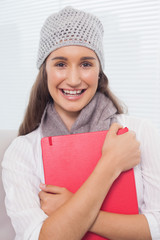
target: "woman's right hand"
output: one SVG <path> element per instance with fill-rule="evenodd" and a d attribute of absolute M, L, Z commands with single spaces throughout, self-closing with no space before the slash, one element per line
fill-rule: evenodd
<path fill-rule="evenodd" d="M 102 156 L 100 160 L 105 161 L 109 160 L 117 175 L 118 175 L 122 172 L 130 169 L 139 164 L 141 155 L 140 152 L 140 143 L 137 141 L 136 136 L 134 131 L 129 131 L 121 135 L 117 135 L 118 130 L 123 127 L 121 125 L 117 123 L 113 123 L 110 128 L 106 136 L 102 149 Z"/>

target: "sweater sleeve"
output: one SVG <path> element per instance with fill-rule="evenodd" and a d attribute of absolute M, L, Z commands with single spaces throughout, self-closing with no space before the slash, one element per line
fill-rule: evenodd
<path fill-rule="evenodd" d="M 146 217 L 147 218 L 150 229 L 151 235 L 153 240 L 160 239 L 160 137 L 157 130 L 155 129 L 149 121 L 144 121 L 143 124 L 141 135 L 141 155 L 142 157 L 140 167 L 141 165 L 141 170 L 143 182 L 143 203 L 141 207 L 141 213 L 143 213 Z"/>
<path fill-rule="evenodd" d="M 16 240 L 38 240 L 39 235 L 41 227 L 44 221 L 47 217 L 40 207 L 40 203 L 38 195 L 39 191 L 39 185 L 41 180 L 39 176 L 35 153 L 33 150 L 34 148 L 34 143 L 31 143 L 24 135 L 15 139 L 7 150 L 4 156 L 2 163 L 2 177 L 4 188 L 6 193 L 6 197 L 5 201 L 7 213 L 11 219 L 11 221 L 16 233 Z"/>

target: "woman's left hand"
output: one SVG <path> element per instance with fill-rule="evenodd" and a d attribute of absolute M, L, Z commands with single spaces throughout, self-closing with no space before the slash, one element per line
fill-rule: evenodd
<path fill-rule="evenodd" d="M 40 184 L 40 186 L 41 192 L 40 190 L 39 194 L 41 209 L 49 216 L 60 207 L 67 201 L 72 197 L 73 193 L 66 189 L 66 188 L 50 185 L 48 185 Z"/>

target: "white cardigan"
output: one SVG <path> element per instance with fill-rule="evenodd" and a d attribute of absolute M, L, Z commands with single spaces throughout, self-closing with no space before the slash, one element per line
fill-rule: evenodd
<path fill-rule="evenodd" d="M 40 182 L 44 183 L 44 176 L 40 141 L 41 137 L 40 128 L 24 136 L 17 137 L 8 148 L 5 154 L 2 164 L 3 169 L 2 176 L 4 186 L 6 193 L 6 206 L 8 214 L 10 217 L 16 233 L 16 240 L 38 240 L 41 227 L 47 216 L 41 209 L 38 194 L 40 190 L 39 187 Z M 152 237 L 153 240 L 160 239 L 160 138 L 155 130 L 148 121 L 130 117 L 125 115 L 119 115 L 118 122 L 136 132 L 136 135 L 141 144 L 141 163 L 134 168 L 137 192 L 139 211 L 145 215 L 148 221 Z"/>

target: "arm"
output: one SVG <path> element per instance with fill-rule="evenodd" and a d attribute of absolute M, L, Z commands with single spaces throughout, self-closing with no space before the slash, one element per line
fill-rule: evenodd
<path fill-rule="evenodd" d="M 123 234 L 122 229 L 126 234 L 121 238 L 123 239 L 132 239 L 132 237 L 130 238 L 130 235 L 127 236 L 127 230 L 134 234 L 134 230 L 136 230 L 137 234 L 133 239 L 156 239 L 160 239 L 160 227 L 159 223 L 160 217 L 160 204 L 159 206 L 160 198 L 160 184 L 159 186 L 160 178 L 160 153 L 159 149 L 160 143 L 160 137 L 157 130 L 147 121 L 134 119 L 134 126 L 130 124 L 129 119 L 126 124 L 128 127 L 133 129 L 136 133 L 137 137 L 141 144 L 141 159 L 140 166 L 141 172 L 138 173 L 142 175 L 143 185 L 143 189 L 140 193 L 143 203 L 139 204 L 140 215 L 133 215 L 127 216 L 115 214 L 116 215 L 102 212 L 101 211 L 97 218 L 95 224 L 91 230 L 91 231 L 96 232 L 105 236 L 109 230 L 109 227 L 114 226 L 113 233 L 115 234 L 119 231 L 115 227 L 120 225 L 122 235 Z M 133 233 L 131 230 L 132 226 L 134 226 Z M 138 237 L 139 231 L 141 233 Z M 112 224 L 108 226 L 108 223 Z M 108 239 L 109 237 L 112 235 L 108 235 Z M 139 181 L 136 183 L 139 184 Z M 127 229 L 124 228 L 127 226 Z M 115 220 L 115 226 L 114 224 Z"/>
<path fill-rule="evenodd" d="M 141 165 L 143 169 L 142 175 L 143 173 L 144 184 L 146 193 L 145 194 L 143 208 L 139 205 L 141 214 L 139 215 L 124 215 L 108 213 L 100 211 L 96 220 L 90 229 L 90 231 L 105 237 L 112 239 L 144 239 L 159 239 L 160 235 L 160 232 L 157 219 L 159 218 L 159 203 L 160 199 L 159 188 L 160 177 L 159 173 L 160 169 L 159 158 L 160 160 L 159 149 L 159 137 L 152 127 L 145 123 L 141 124 L 144 128 L 142 131 L 143 135 L 142 140 L 140 137 L 141 145 L 142 160 Z M 44 206 L 41 206 L 47 215 L 50 215 L 52 210 L 57 204 L 57 200 L 53 200 L 53 194 L 49 194 L 51 198 L 46 201 L 46 192 L 57 193 L 66 196 L 58 198 L 58 204 L 62 199 L 66 201 L 70 198 L 72 194 L 68 190 L 59 188 L 51 186 L 46 186 L 44 190 L 42 198 L 45 199 Z M 145 161 L 149 161 L 147 165 L 149 170 L 154 168 L 154 177 L 151 170 L 149 171 L 152 177 L 148 178 L 148 171 L 146 167 Z M 156 195 L 153 202 L 151 198 L 150 192 L 152 192 L 154 197 L 155 193 Z M 147 186 L 148 181 L 151 183 Z M 51 202 L 54 204 L 51 206 Z M 149 160 L 152 159 L 152 161 Z"/>
<path fill-rule="evenodd" d="M 145 216 L 141 214 L 139 215 L 128 215 L 109 213 L 102 211 L 100 211 L 95 221 L 91 227 L 89 231 L 90 231 L 99 235 L 110 239 L 129 240 L 135 239 L 140 240 L 151 240 L 151 237 L 149 228 L 147 220 Z M 50 216 L 53 212 L 67 201 L 73 196 L 73 193 L 72 193 L 66 189 L 60 187 L 48 185 L 47 186 L 43 185 L 41 185 L 41 189 L 44 190 L 39 193 L 39 194 L 41 201 L 41 207 L 48 216 Z"/>
<path fill-rule="evenodd" d="M 145 216 L 141 214 L 137 215 L 128 215 L 109 213 L 101 211 L 100 211 L 97 218 L 95 222 L 91 228 L 90 231 L 104 237 L 114 240 L 134 240 L 132 239 L 141 240 L 152 240 L 147 220 Z"/>
<path fill-rule="evenodd" d="M 39 233 L 44 220 L 48 217 L 47 216 L 40 207 L 40 204 L 38 196 L 39 190 L 40 176 L 39 171 L 40 167 L 37 167 L 40 159 L 36 146 L 39 142 L 40 138 L 39 137 L 37 141 L 37 131 L 27 136 L 19 137 L 14 140 L 7 150 L 4 156 L 2 164 L 2 177 L 4 188 L 6 193 L 5 202 L 7 213 L 11 219 L 17 238 L 22 240 L 27 239 L 33 240 L 38 239 Z M 35 152 L 37 156 L 35 158 Z M 31 137 L 33 140 L 32 142 Z"/>
<path fill-rule="evenodd" d="M 102 156 L 93 172 L 90 176 L 77 192 L 65 203 L 50 215 L 46 220 L 43 225 L 40 233 L 39 240 L 45 240 L 53 238 L 54 239 L 81 239 L 91 226 L 94 222 L 99 212 L 102 203 L 110 187 L 114 181 L 119 175 L 123 171 L 129 169 L 139 163 L 140 158 L 139 145 L 135 139 L 135 135 L 130 132 L 120 136 L 115 135 L 120 127 L 118 124 L 113 124 L 108 133 L 104 144 L 102 150 Z M 130 161 L 127 160 L 130 156 Z M 127 153 L 126 150 L 126 145 L 127 147 Z"/>
<path fill-rule="evenodd" d="M 107 179 L 104 177 L 106 173 L 104 170 L 104 165 L 99 164 L 94 172 L 77 192 L 64 204 L 60 207 L 47 218 L 42 227 L 39 239 L 43 239 L 47 240 L 52 238 L 55 239 L 81 239 L 88 230 L 93 223 L 98 213 L 102 203 L 111 185 L 115 178 L 115 174 L 110 169 L 110 173 L 108 173 Z M 95 190 L 99 188 L 99 191 Z M 107 185 L 105 184 L 107 180 Z M 98 187 L 101 186 L 101 189 Z M 107 169 L 107 164 L 106 167 Z"/>
<path fill-rule="evenodd" d="M 113 232 L 115 235 L 118 229 L 116 229 L 116 225 L 120 227 L 122 235 L 123 234 L 122 229 L 126 234 L 121 238 L 124 239 L 160 239 L 160 227 L 159 223 L 160 215 L 160 204 L 159 206 L 160 198 L 160 184 L 159 186 L 160 178 L 160 153 L 159 149 L 160 143 L 160 137 L 157 130 L 147 121 L 141 120 L 141 122 L 138 120 L 134 120 L 134 131 L 136 131 L 138 139 L 141 143 L 141 159 L 140 166 L 141 172 L 138 173 L 142 175 L 143 185 L 143 189 L 140 193 L 141 197 L 139 207 L 141 215 L 132 215 L 128 216 L 115 214 L 110 214 L 102 212 L 101 211 L 99 215 L 96 220 L 95 225 L 93 225 L 93 229 L 89 229 L 92 231 L 104 235 L 109 233 L 109 227 L 114 226 Z M 130 233 L 134 234 L 136 229 L 136 238 L 130 236 Z M 133 225 L 134 227 L 133 231 L 131 230 Z M 113 239 L 117 239 L 114 235 Z M 108 238 L 112 235 L 107 235 Z M 128 121 L 127 126 L 130 125 Z M 112 224 L 114 225 L 108 225 L 108 223 Z M 131 232 L 127 232 L 128 229 Z M 139 181 L 136 183 L 139 184 Z M 127 229 L 124 228 L 127 226 Z M 129 234 L 127 237 L 127 233 Z M 114 224 L 115 220 L 115 226 Z"/>

